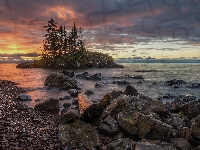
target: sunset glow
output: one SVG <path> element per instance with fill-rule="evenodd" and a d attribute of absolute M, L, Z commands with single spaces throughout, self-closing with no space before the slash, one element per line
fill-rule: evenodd
<path fill-rule="evenodd" d="M 0 1 L 0 54 L 14 54 L 23 53 L 21 54 L 34 53 L 41 54 L 41 48 L 45 33 L 44 27 L 49 19 L 53 18 L 59 25 L 65 25 L 70 30 L 74 22 L 76 22 L 77 28 L 82 27 L 83 40 L 88 50 L 98 51 L 111 54 L 115 58 L 119 58 L 123 57 L 128 58 L 141 57 L 145 58 L 149 57 L 158 58 L 177 58 L 184 57 L 188 59 L 194 58 L 200 58 L 200 53 L 199 34 L 200 23 L 198 11 L 200 6 L 198 3 L 195 7 L 191 2 L 184 0 L 176 4 L 174 3 L 164 3 L 158 0 L 151 2 L 151 5 L 146 2 L 124 1 L 120 0 L 116 2 L 110 0 L 101 2 L 89 0 L 83 1 L 66 1 L 60 0 L 56 1 L 46 0 L 39 1 L 13 0 L 9 0 L 10 6 L 9 8 L 5 1 Z"/>

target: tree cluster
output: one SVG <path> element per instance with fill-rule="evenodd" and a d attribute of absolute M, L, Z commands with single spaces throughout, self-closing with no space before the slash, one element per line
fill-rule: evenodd
<path fill-rule="evenodd" d="M 62 25 L 58 27 L 56 22 L 52 19 L 48 21 L 48 25 L 44 26 L 46 30 L 47 34 L 44 36 L 45 40 L 43 42 L 42 56 L 40 61 L 39 61 L 43 66 L 44 67 L 75 68 L 79 68 L 98 67 L 107 67 L 113 64 L 114 62 L 113 58 L 107 54 L 105 54 L 97 52 L 91 52 L 87 50 L 86 49 L 84 44 L 82 40 L 81 29 L 81 27 L 79 31 L 76 28 L 75 23 L 71 30 L 72 31 L 67 31 L 65 26 L 62 26 Z"/>

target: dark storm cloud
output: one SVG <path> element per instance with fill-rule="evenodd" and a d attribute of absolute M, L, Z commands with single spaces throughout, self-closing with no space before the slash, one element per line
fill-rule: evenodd
<path fill-rule="evenodd" d="M 16 37 L 25 43 L 34 44 L 41 43 L 41 39 L 44 34 L 44 29 L 43 27 L 51 17 L 59 24 L 64 24 L 70 29 L 74 21 L 85 30 L 84 34 L 85 40 L 84 38 L 85 43 L 100 43 L 105 48 L 106 43 L 113 44 L 129 43 L 130 44 L 147 44 L 150 42 L 158 40 L 169 41 L 165 39 L 171 38 L 175 42 L 185 41 L 189 45 L 198 45 L 200 37 L 200 0 L 95 0 L 49 0 L 2 0 L 0 3 L 0 35 L 12 36 L 15 40 Z M 111 45 L 109 50 L 114 50 Z"/>

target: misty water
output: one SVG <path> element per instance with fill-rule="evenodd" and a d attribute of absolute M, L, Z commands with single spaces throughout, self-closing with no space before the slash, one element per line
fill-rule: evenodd
<path fill-rule="evenodd" d="M 94 101 L 102 99 L 105 94 L 113 90 L 117 90 L 121 91 L 125 90 L 126 85 L 113 84 L 113 81 L 121 80 L 125 80 L 135 87 L 139 92 L 152 98 L 156 98 L 163 95 L 163 93 L 171 93 L 178 96 L 182 94 L 193 95 L 200 97 L 200 89 L 196 88 L 193 89 L 185 87 L 186 85 L 184 85 L 180 88 L 173 88 L 169 86 L 165 86 L 164 83 L 168 80 L 176 78 L 177 79 L 181 79 L 187 82 L 187 85 L 192 83 L 200 83 L 200 65 L 191 63 L 186 64 L 182 64 L 176 63 L 177 64 L 157 63 L 138 63 L 134 64 L 128 63 L 126 64 L 122 64 L 125 68 L 99 69 L 95 68 L 91 69 L 79 70 L 69 70 L 75 72 L 76 74 L 85 72 L 86 71 L 90 74 L 101 73 L 104 79 L 100 81 L 90 81 L 81 79 L 77 79 L 80 85 L 81 91 L 85 92 L 86 90 L 90 90 L 94 92 L 94 94 L 89 96 L 88 95 L 89 99 Z M 8 80 L 16 82 L 21 87 L 26 88 L 30 91 L 26 93 L 32 97 L 32 100 L 24 102 L 26 104 L 31 107 L 34 107 L 36 103 L 39 103 L 43 100 L 50 98 L 60 98 L 68 95 L 68 91 L 60 90 L 56 88 L 48 89 L 44 86 L 44 82 L 47 75 L 53 72 L 62 70 L 45 69 L 39 68 L 21 69 L 17 69 L 16 66 L 18 64 L 0 64 L 0 79 L 4 80 Z M 126 75 L 141 75 L 145 78 L 144 80 L 125 78 Z M 106 83 L 103 87 L 99 88 L 95 88 L 95 83 L 100 83 Z M 73 98 L 70 100 L 59 101 L 61 102 L 59 103 L 72 102 L 70 101 L 77 98 Z M 142 71 L 147 70 L 154 70 L 151 72 L 138 72 L 138 70 Z M 123 77 L 123 79 L 118 79 L 114 77 Z M 142 81 L 142 84 L 137 83 L 138 81 Z M 34 101 L 37 99 L 41 99 L 41 101 Z M 158 84 L 151 84 L 155 82 Z"/>

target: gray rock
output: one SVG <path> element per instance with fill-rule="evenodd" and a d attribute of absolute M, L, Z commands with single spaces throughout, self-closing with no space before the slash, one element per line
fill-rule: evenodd
<path fill-rule="evenodd" d="M 166 150 L 162 148 L 158 145 L 152 144 L 149 142 L 137 142 L 135 148 L 135 150 Z"/>
<path fill-rule="evenodd" d="M 111 136 L 117 133 L 118 131 L 119 133 L 119 128 L 116 120 L 110 116 L 108 116 L 102 121 L 101 121 L 98 127 L 98 130 L 99 132 L 104 134 L 107 135 Z"/>
<path fill-rule="evenodd" d="M 190 143 L 186 140 L 182 138 L 171 138 L 170 141 L 170 143 L 175 144 L 173 145 L 182 150 L 191 150 L 191 146 L 192 147 Z"/>
<path fill-rule="evenodd" d="M 178 131 L 175 130 L 170 126 L 160 121 L 144 115 L 136 111 L 129 111 L 125 110 L 127 111 L 121 112 L 118 115 L 117 121 L 120 127 L 121 127 L 125 130 L 132 135 L 138 136 L 138 137 L 146 139 L 155 140 L 160 140 L 165 141 L 169 139 L 169 138 L 177 135 Z"/>
<path fill-rule="evenodd" d="M 200 141 L 200 115 L 199 115 L 195 118 L 195 122 L 193 122 L 193 124 L 191 126 L 191 130 L 192 134 L 194 134 Z"/>
<path fill-rule="evenodd" d="M 69 93 L 71 97 L 78 97 L 78 94 L 82 92 L 75 89 L 69 89 L 68 92 Z"/>
<path fill-rule="evenodd" d="M 21 101 L 25 101 L 32 100 L 31 97 L 31 96 L 21 93 L 17 96 L 17 100 Z"/>

